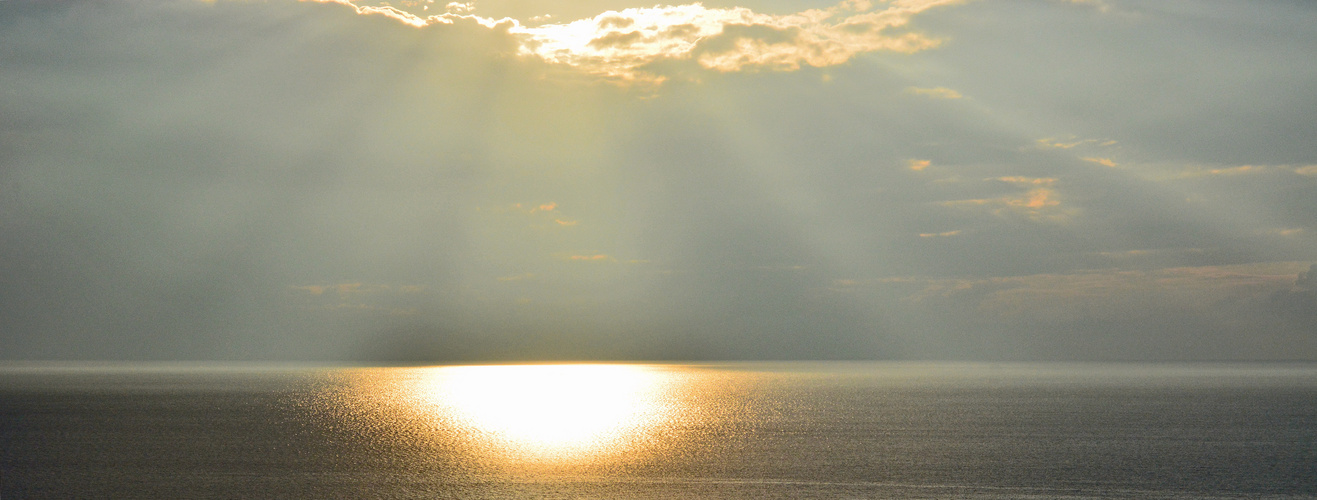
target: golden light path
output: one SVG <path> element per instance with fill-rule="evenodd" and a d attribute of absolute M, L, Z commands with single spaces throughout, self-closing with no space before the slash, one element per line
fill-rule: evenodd
<path fill-rule="evenodd" d="M 416 410 L 437 413 L 456 430 L 488 447 L 492 446 L 520 456 L 549 458 L 580 457 L 619 452 L 632 448 L 675 417 L 675 404 L 670 398 L 676 378 L 658 367 L 639 365 L 567 364 L 562 365 L 453 366 L 424 369 L 405 392 Z"/>

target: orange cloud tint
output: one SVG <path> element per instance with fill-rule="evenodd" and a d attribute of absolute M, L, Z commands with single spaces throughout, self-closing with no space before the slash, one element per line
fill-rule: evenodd
<path fill-rule="evenodd" d="M 990 212 L 997 216 L 1020 215 L 1032 221 L 1057 223 L 1066 222 L 1075 210 L 1061 208 L 1057 191 L 1051 187 L 1058 180 L 1054 178 L 1039 178 L 1019 176 L 1005 176 L 996 178 L 986 179 L 1009 183 L 1027 189 L 1022 195 L 992 198 L 946 201 L 940 205 L 951 207 L 992 207 Z"/>
<path fill-rule="evenodd" d="M 1007 200 L 1008 205 L 1015 206 L 1020 206 L 1031 209 L 1037 209 L 1059 205 L 1061 203 L 1055 199 L 1055 191 L 1048 189 L 1036 189 L 1028 191 L 1023 198 L 1011 200 Z"/>
<path fill-rule="evenodd" d="M 1116 167 L 1117 165 L 1114 161 L 1108 158 L 1096 157 L 1081 157 L 1082 160 L 1094 163 L 1108 167 Z"/>

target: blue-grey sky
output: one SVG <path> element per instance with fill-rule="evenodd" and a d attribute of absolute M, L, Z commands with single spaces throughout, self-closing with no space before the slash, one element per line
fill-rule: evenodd
<path fill-rule="evenodd" d="M 1317 6 L 1307 2 L 1049 0 L 726 1 L 660 7 L 617 0 L 433 2 L 170 0 L 0 1 L 0 356 L 7 359 L 356 360 L 369 362 L 540 359 L 841 359 L 1130 360 L 1317 360 Z"/>

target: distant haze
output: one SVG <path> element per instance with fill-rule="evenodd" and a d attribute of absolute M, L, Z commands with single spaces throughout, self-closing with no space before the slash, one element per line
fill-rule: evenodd
<path fill-rule="evenodd" d="M 717 2 L 683 6 L 590 2 L 397 3 L 198 0 L 0 1 L 0 359 L 310 360 L 394 363 L 501 360 L 641 359 L 1317 360 L 1317 3 L 1295 2 L 1073 0 L 1069 1 Z"/>

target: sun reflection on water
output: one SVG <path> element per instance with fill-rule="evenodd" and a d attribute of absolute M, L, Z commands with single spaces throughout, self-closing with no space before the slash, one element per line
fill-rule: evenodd
<path fill-rule="evenodd" d="M 562 365 L 448 366 L 421 370 L 403 392 L 409 406 L 418 411 L 434 414 L 458 432 L 483 447 L 499 449 L 514 455 L 531 458 L 585 458 L 631 450 L 671 423 L 678 413 L 671 397 L 677 378 L 655 366 L 571 364 Z"/>

